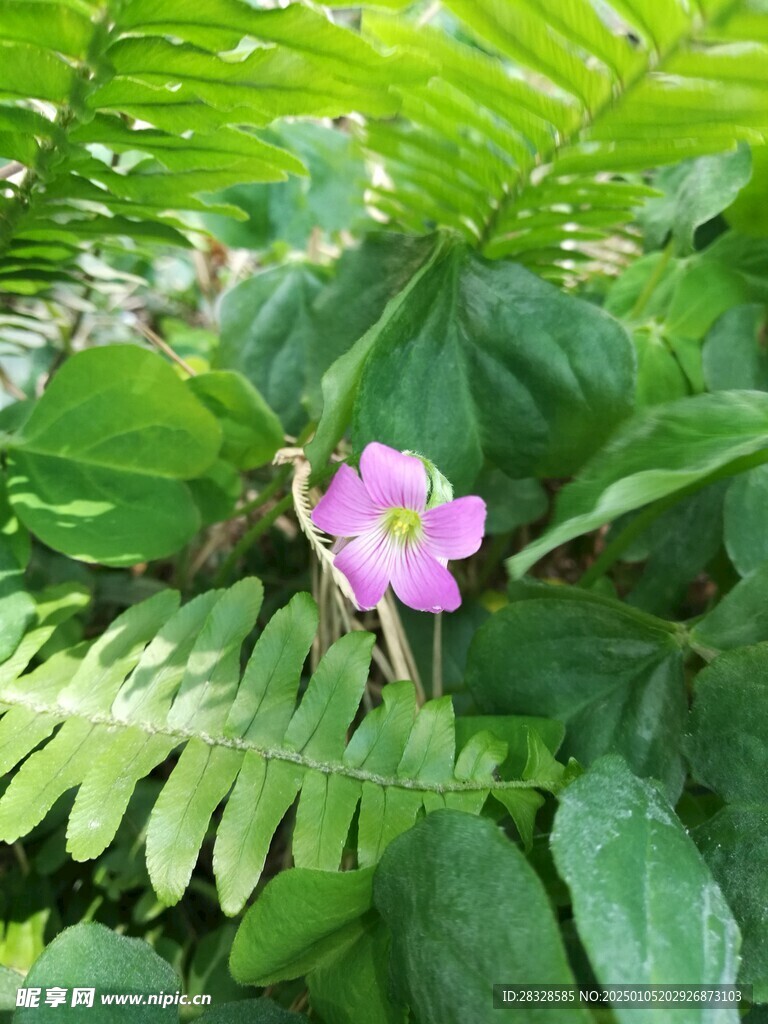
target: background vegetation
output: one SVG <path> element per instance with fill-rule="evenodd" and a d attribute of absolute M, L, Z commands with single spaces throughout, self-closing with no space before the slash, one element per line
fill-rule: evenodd
<path fill-rule="evenodd" d="M 768 153 L 768 9 L 763 0 L 383 0 L 370 4 L 205 0 L 0 0 L 0 772 L 0 1018 L 16 1023 L 82 1015 L 70 1007 L 14 1008 L 18 985 L 212 995 L 205 1022 L 388 1024 L 492 1021 L 492 983 L 733 983 L 751 986 L 755 1006 L 675 1009 L 678 1023 L 764 1021 L 768 996 L 768 535 L 764 511 L 768 494 Z M 385 602 L 359 614 L 341 594 L 307 514 L 341 458 L 354 462 L 371 439 L 429 456 L 462 494 L 482 494 L 488 505 L 487 539 L 478 555 L 454 567 L 465 601 L 441 620 Z M 558 1022 L 636 1022 L 646 1017 L 625 1007 L 557 1010 Z M 102 1021 L 186 1020 L 200 1009 L 95 1009 Z M 552 1010 L 529 1009 L 525 1021 L 551 1020 Z"/>

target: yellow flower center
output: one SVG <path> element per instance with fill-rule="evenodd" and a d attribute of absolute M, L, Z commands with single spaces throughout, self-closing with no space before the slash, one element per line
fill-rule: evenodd
<path fill-rule="evenodd" d="M 385 519 L 385 528 L 398 540 L 404 543 L 419 536 L 421 531 L 421 518 L 419 513 L 409 509 L 396 507 L 388 510 Z"/>

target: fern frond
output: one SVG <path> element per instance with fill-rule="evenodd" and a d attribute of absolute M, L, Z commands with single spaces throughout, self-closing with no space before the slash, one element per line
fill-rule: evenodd
<path fill-rule="evenodd" d="M 56 280 L 79 280 L 78 256 L 96 242 L 103 251 L 126 242 L 190 245 L 178 216 L 188 211 L 218 211 L 243 216 L 235 207 L 209 205 L 202 195 L 242 182 L 281 180 L 306 171 L 296 157 L 261 140 L 252 130 L 285 115 L 337 116 L 357 109 L 375 115 L 393 115 L 399 101 L 386 89 L 399 62 L 381 56 L 361 38 L 301 4 L 277 9 L 255 9 L 242 0 L 208 0 L 202 5 L 183 0 L 113 0 L 101 3 L 72 3 L 67 0 L 2 0 L 0 7 L 0 154 L 10 161 L 0 183 L 0 291 L 26 295 L 47 290 Z"/>
<path fill-rule="evenodd" d="M 297 866 L 337 870 L 358 804 L 357 853 L 361 866 L 376 863 L 387 844 L 424 812 L 447 806 L 479 813 L 490 793 L 502 802 L 524 831 L 541 799 L 535 787 L 551 789 L 556 775 L 541 771 L 541 751 L 533 739 L 531 759 L 538 777 L 500 782 L 494 771 L 506 756 L 506 746 L 488 731 L 475 734 L 457 756 L 453 709 L 448 696 L 426 703 L 418 712 L 412 683 L 399 681 L 383 688 L 381 705 L 366 716 L 347 743 L 367 680 L 374 636 L 356 631 L 342 638 L 325 654 L 296 708 L 302 668 L 316 630 L 317 610 L 309 595 L 299 594 L 265 626 L 241 675 L 239 649 L 253 627 L 263 596 L 260 582 L 246 578 L 227 591 L 210 591 L 180 608 L 177 593 L 165 591 L 123 613 L 92 646 L 59 652 L 33 671 L 23 673 L 36 645 L 22 640 L 23 653 L 0 668 L 0 771 L 9 772 L 22 762 L 0 802 L 0 837 L 9 843 L 33 829 L 63 792 L 77 788 L 67 830 L 68 851 L 79 861 L 98 856 L 113 839 L 137 782 L 176 751 L 180 754 L 151 814 L 147 838 L 147 863 L 154 888 L 165 903 L 175 903 L 184 893 L 214 812 L 226 800 L 214 845 L 214 871 L 224 911 L 235 914 L 244 904 L 259 879 L 274 832 L 298 796 L 292 849 Z"/>
<path fill-rule="evenodd" d="M 444 0 L 444 5 L 477 45 L 466 44 L 440 27 L 416 25 L 401 15 L 366 14 L 365 26 L 370 37 L 439 69 L 426 84 L 402 85 L 402 117 L 390 122 L 368 122 L 363 138 L 374 160 L 384 168 L 372 193 L 372 204 L 396 225 L 421 233 L 443 224 L 456 229 L 490 258 L 512 257 L 555 279 L 563 279 L 576 262 L 600 253 L 600 244 L 625 231 L 633 210 L 653 192 L 636 179 L 639 173 L 663 164 L 734 148 L 741 141 L 763 145 L 768 129 L 768 11 L 754 0 Z"/>

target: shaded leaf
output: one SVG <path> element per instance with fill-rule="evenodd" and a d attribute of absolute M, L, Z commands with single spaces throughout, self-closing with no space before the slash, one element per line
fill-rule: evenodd
<path fill-rule="evenodd" d="M 692 836 L 724 894 L 738 923 L 743 939 L 739 977 L 742 982 L 754 985 L 753 998 L 755 1002 L 768 1002 L 768 911 L 764 897 L 764 880 L 768 871 L 768 807 L 763 803 L 750 806 L 732 805 L 723 809 L 693 831 Z"/>
<path fill-rule="evenodd" d="M 716 659 L 697 676 L 693 705 L 687 729 L 686 751 L 694 778 L 717 792 L 727 800 L 749 804 L 762 799 L 764 777 L 768 767 L 768 645 L 761 644 L 726 652 Z"/>
<path fill-rule="evenodd" d="M 138 1024 L 160 1021 L 174 1022 L 178 1020 L 178 1007 L 170 1005 L 125 1005 L 103 1005 L 100 998 L 104 994 L 142 993 L 148 996 L 177 991 L 180 980 L 169 964 L 164 960 L 144 941 L 119 935 L 100 924 L 89 923 L 76 925 L 63 931 L 50 944 L 31 968 L 25 980 L 25 986 L 45 989 L 57 986 L 69 990 L 85 987 L 95 988 L 94 1007 L 98 1005 L 98 1018 L 108 1024 L 120 1021 Z M 45 1005 L 42 1001 L 38 1008 L 17 1008 L 14 1017 L 14 1024 L 43 1020 L 86 1021 L 94 1015 L 91 1006 Z M 87 977 L 83 976 L 87 964 Z"/>
<path fill-rule="evenodd" d="M 761 566 L 768 558 L 768 534 L 764 527 L 764 514 L 765 504 L 768 499 L 768 467 L 760 466 L 738 475 L 731 483 L 726 493 L 724 509 L 724 539 L 727 552 L 737 571 L 744 576 Z"/>
<path fill-rule="evenodd" d="M 391 980 L 399 996 L 421 1020 L 458 1024 L 469 1019 L 484 1024 L 496 1020 L 491 997 L 493 983 L 528 984 L 533 976 L 542 984 L 567 984 L 573 981 L 558 930 L 543 886 L 521 852 L 489 821 L 446 809 L 430 815 L 390 846 L 375 874 L 373 900 L 392 933 Z M 563 1008 L 557 1018 L 565 1023 L 587 1020 L 584 1010 Z M 525 1012 L 532 1023 L 550 1019 L 550 1012 L 532 1007 Z"/>
<path fill-rule="evenodd" d="M 713 609 L 696 622 L 691 631 L 691 638 L 695 643 L 718 650 L 729 650 L 768 640 L 768 565 L 763 565 L 734 586 Z"/>
<path fill-rule="evenodd" d="M 193 393 L 216 417 L 222 427 L 223 441 L 220 457 L 242 470 L 252 469 L 270 462 L 283 443 L 284 433 L 278 418 L 259 393 L 242 375 L 229 371 L 213 371 L 190 378 L 188 385 Z"/>
<path fill-rule="evenodd" d="M 630 342 L 619 325 L 596 308 L 565 295 L 514 265 L 484 262 L 462 246 L 451 243 L 412 288 L 398 309 L 378 323 L 361 368 L 353 418 L 353 439 L 358 449 L 374 439 L 400 449 L 418 450 L 434 461 L 460 492 L 470 488 L 486 456 L 512 477 L 572 473 L 630 411 L 633 390 L 634 360 Z"/>
<path fill-rule="evenodd" d="M 491 715 L 542 715 L 564 721 L 567 730 L 562 752 L 586 765 L 607 752 L 622 752 L 638 774 L 660 777 L 674 798 L 679 794 L 683 780 L 680 747 L 686 710 L 683 682 L 681 637 L 672 625 L 633 610 L 624 604 L 557 587 L 545 598 L 533 593 L 530 599 L 512 603 L 492 616 L 476 635 L 469 652 L 466 683 L 482 710 Z"/>
<path fill-rule="evenodd" d="M 695 397 L 644 410 L 620 428 L 607 445 L 588 463 L 575 481 L 563 488 L 558 497 L 553 525 L 538 539 L 506 563 L 511 574 L 518 578 L 542 556 L 561 544 L 608 522 L 627 512 L 663 498 L 671 497 L 768 459 L 768 396 L 754 392 L 729 391 Z"/>
<path fill-rule="evenodd" d="M 740 935 L 727 902 L 681 823 L 654 784 L 635 778 L 619 757 L 603 758 L 563 792 L 551 839 L 556 865 L 571 891 L 576 926 L 598 980 L 605 984 L 733 984 L 736 980 Z M 705 1006 L 686 1005 L 675 1012 L 680 1021 L 705 1024 L 712 1012 Z M 620 1003 L 612 1007 L 617 1020 L 623 1024 L 637 1020 L 638 1010 Z M 719 1009 L 723 1021 L 735 1024 L 740 1019 L 737 1007 Z"/>
<path fill-rule="evenodd" d="M 766 309 L 761 304 L 739 305 L 724 313 L 709 330 L 703 349 L 703 363 L 704 377 L 709 390 L 743 389 L 768 390 L 768 353 L 766 349 Z"/>

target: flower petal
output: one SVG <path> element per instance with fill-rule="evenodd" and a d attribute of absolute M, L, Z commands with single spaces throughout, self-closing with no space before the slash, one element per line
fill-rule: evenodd
<path fill-rule="evenodd" d="M 439 563 L 423 544 L 412 544 L 397 548 L 391 574 L 393 589 L 402 602 L 415 610 L 432 612 L 453 611 L 461 605 L 461 598 L 456 581 L 447 569 Z"/>
<path fill-rule="evenodd" d="M 486 503 L 476 495 L 459 498 L 431 509 L 423 514 L 422 519 L 426 544 L 433 555 L 449 559 L 458 559 L 467 557 L 475 553 L 480 547 L 484 533 L 486 514 Z"/>
<path fill-rule="evenodd" d="M 423 463 L 417 457 L 405 455 L 392 448 L 377 442 L 372 442 L 366 446 L 361 456 L 360 465 L 364 484 L 374 503 L 381 508 L 401 507 L 420 512 L 425 508 L 427 492 L 427 474 Z"/>
<path fill-rule="evenodd" d="M 354 470 L 346 464 L 342 464 L 333 478 L 327 492 L 319 502 L 311 514 L 312 522 L 325 532 L 335 536 L 349 537 L 358 535 L 375 528 L 382 513 L 375 507 L 363 483 Z"/>
<path fill-rule="evenodd" d="M 390 581 L 395 545 L 390 536 L 382 528 L 366 533 L 350 541 L 334 559 L 334 564 L 349 580 L 361 610 L 369 610 L 375 607 L 381 599 Z"/>

